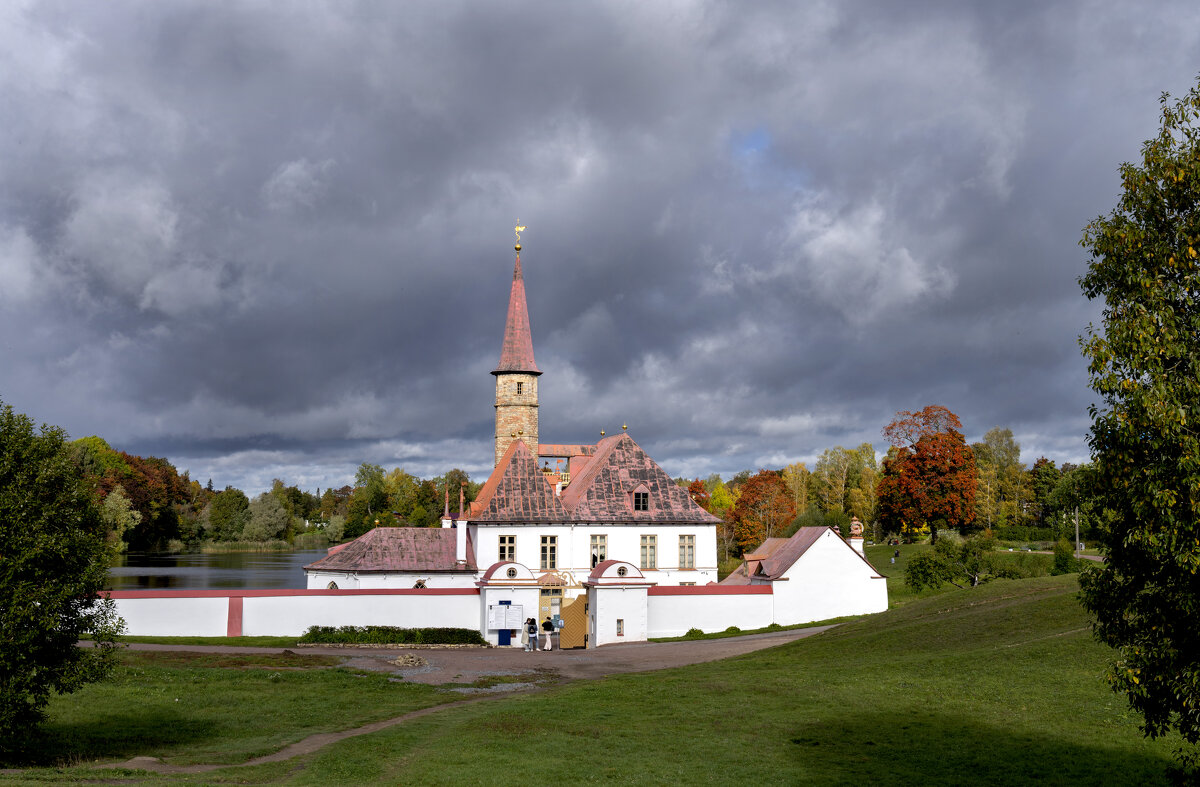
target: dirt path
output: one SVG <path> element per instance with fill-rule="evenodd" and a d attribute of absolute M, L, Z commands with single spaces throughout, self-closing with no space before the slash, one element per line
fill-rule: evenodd
<path fill-rule="evenodd" d="M 593 679 L 615 674 L 650 671 L 717 660 L 760 650 L 818 634 L 834 626 L 817 627 L 712 640 L 664 643 L 638 643 L 606 646 L 598 649 L 525 652 L 520 648 L 458 649 L 437 650 L 304 648 L 300 649 L 212 646 L 185 646 L 130 643 L 129 650 L 148 651 L 180 651 L 229 654 L 293 653 L 345 656 L 350 667 L 395 673 L 408 681 L 436 685 L 469 684 L 491 676 L 510 676 L 536 672 L 563 680 Z M 372 733 L 450 708 L 513 696 L 513 684 L 500 684 L 505 693 L 493 693 L 434 706 L 340 732 L 311 735 L 272 754 L 236 764 L 203 764 L 176 767 L 153 757 L 137 757 L 121 763 L 106 763 L 96 768 L 129 768 L 165 774 L 203 773 L 224 768 L 243 767 L 282 761 L 307 754 L 344 739 Z M 398 667 L 392 662 L 403 655 L 413 655 L 426 663 L 416 667 Z"/>

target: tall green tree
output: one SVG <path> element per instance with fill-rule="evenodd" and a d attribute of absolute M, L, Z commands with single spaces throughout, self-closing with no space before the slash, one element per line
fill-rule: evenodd
<path fill-rule="evenodd" d="M 122 626 L 112 601 L 99 599 L 108 564 L 107 528 L 95 504 L 92 487 L 68 453 L 63 431 L 47 425 L 36 431 L 31 420 L 0 401 L 0 751 L 13 751 L 28 739 L 28 731 L 41 720 L 50 694 L 71 692 L 90 682 L 103 678 L 112 667 L 115 638 Z M 84 649 L 75 644 L 86 635 L 95 639 L 101 647 Z"/>
<path fill-rule="evenodd" d="M 1086 296 L 1103 304 L 1101 327 L 1090 327 L 1080 344 L 1089 363 L 1090 384 L 1101 401 L 1090 408 L 1093 423 L 1089 438 L 1099 493 L 1112 514 L 1105 567 L 1082 574 L 1082 604 L 1095 615 L 1095 636 L 1118 650 L 1108 678 L 1143 718 L 1143 733 L 1154 738 L 1176 729 L 1190 747 L 1180 752 L 1180 764 L 1195 777 L 1200 729 L 1200 527 L 1200 207 L 1200 83 L 1178 101 L 1162 95 L 1159 132 L 1142 146 L 1141 161 L 1120 165 L 1122 192 L 1115 210 L 1087 225 L 1081 242 L 1090 255 L 1089 267 L 1079 281 Z"/>

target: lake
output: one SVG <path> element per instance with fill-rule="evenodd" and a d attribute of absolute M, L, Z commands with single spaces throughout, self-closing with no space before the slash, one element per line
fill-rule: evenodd
<path fill-rule="evenodd" d="M 303 566 L 325 557 L 327 549 L 263 552 L 162 554 L 148 553 L 126 553 L 119 564 L 110 568 L 104 588 L 114 590 L 182 589 L 302 589 L 307 586 Z"/>

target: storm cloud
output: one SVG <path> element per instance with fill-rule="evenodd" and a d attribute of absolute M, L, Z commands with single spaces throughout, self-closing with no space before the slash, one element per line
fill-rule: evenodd
<path fill-rule="evenodd" d="M 11 3 L 0 9 L 0 399 L 22 412 L 136 454 L 164 456 L 197 479 L 258 492 L 276 476 L 310 489 L 347 484 L 363 460 L 428 476 L 459 466 L 479 480 L 490 470 L 493 386 L 512 270 L 513 225 L 525 223 L 523 263 L 540 378 L 543 440 L 589 442 L 622 426 L 673 475 L 706 475 L 811 460 L 827 447 L 873 442 L 896 411 L 940 403 L 959 414 L 972 441 L 997 424 L 1014 430 L 1026 460 L 1085 461 L 1090 391 L 1076 339 L 1099 312 L 1079 294 L 1082 226 L 1116 204 L 1119 167 L 1155 130 L 1160 92 L 1185 93 L 1200 64 L 1200 10 L 1192 3 L 605 3 Z"/>

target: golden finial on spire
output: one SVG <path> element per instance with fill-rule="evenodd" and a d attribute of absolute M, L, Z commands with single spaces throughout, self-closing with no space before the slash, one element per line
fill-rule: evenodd
<path fill-rule="evenodd" d="M 517 224 L 514 228 L 517 241 L 514 247 L 515 251 L 519 253 L 521 251 L 520 236 L 521 232 L 525 231 L 526 227 L 519 224 L 519 218 Z"/>

